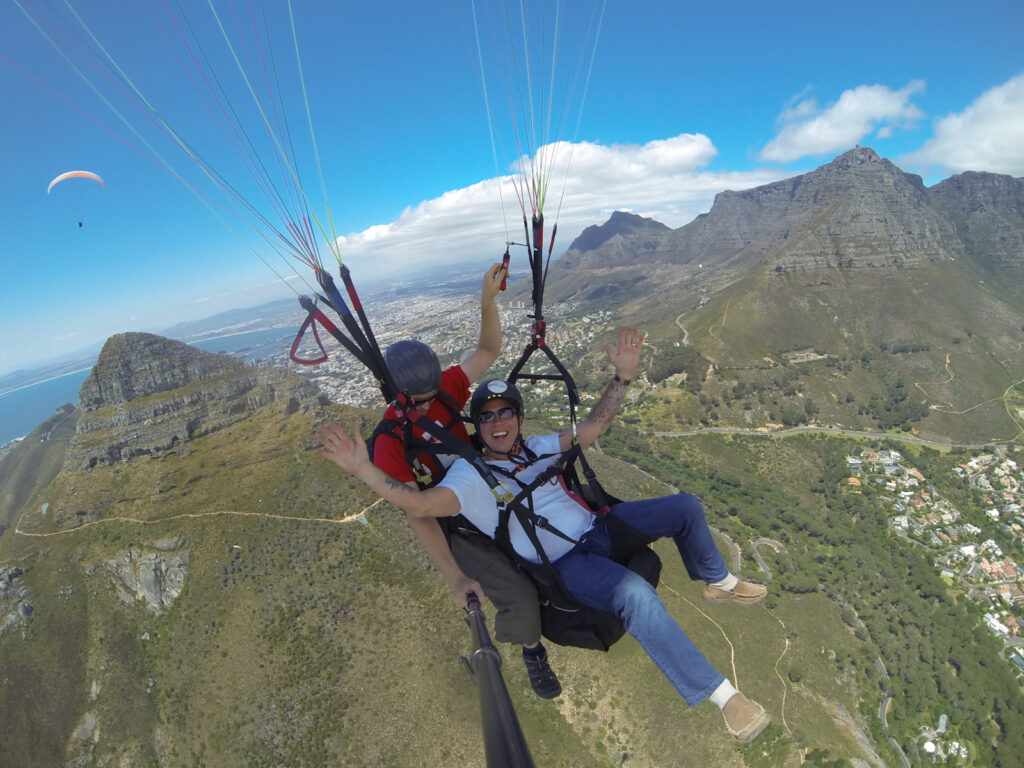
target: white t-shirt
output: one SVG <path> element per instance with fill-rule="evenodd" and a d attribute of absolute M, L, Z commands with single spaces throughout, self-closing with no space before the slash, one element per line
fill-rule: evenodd
<path fill-rule="evenodd" d="M 460 513 L 482 532 L 493 538 L 499 521 L 499 513 L 497 500 L 487 483 L 470 463 L 461 458 L 453 464 L 440 484 L 456 493 L 461 507 Z M 586 504 L 567 491 L 559 475 L 533 491 L 534 513 L 545 518 L 558 530 L 577 541 L 593 527 L 596 519 Z M 533 436 L 525 438 L 526 445 L 538 456 L 553 455 L 540 459 L 517 474 L 515 481 L 498 472 L 493 474 L 514 496 L 560 457 L 559 436 L 555 435 Z M 509 520 L 509 535 L 515 551 L 528 560 L 538 563 L 543 562 L 513 513 Z M 535 531 L 550 561 L 555 561 L 572 549 L 574 544 L 539 527 Z M 490 465 L 514 471 L 517 465 L 506 461 L 494 461 Z"/>

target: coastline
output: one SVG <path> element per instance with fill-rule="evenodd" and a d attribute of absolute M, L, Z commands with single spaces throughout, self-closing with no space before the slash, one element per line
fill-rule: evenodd
<path fill-rule="evenodd" d="M 64 403 L 76 403 L 81 383 L 85 381 L 96 362 L 94 358 L 88 365 L 82 366 L 82 361 L 68 361 L 76 369 L 53 376 L 44 369 L 38 371 L 44 378 L 0 392 L 0 445 L 6 446 L 15 440 L 24 438 Z M 222 329 L 218 335 L 191 341 L 176 340 L 203 351 L 228 354 L 243 353 L 246 362 L 267 357 L 272 348 L 287 351 L 294 326 L 286 322 L 255 330 Z"/>
<path fill-rule="evenodd" d="M 93 366 L 91 365 L 86 367 L 77 369 L 66 373 L 40 380 L 14 388 L 5 390 L 0 393 L 0 400 L 4 399 L 7 395 L 49 382 L 55 381 L 68 376 L 78 374 L 84 371 L 90 370 Z"/>
<path fill-rule="evenodd" d="M 190 340 L 176 339 L 192 346 L 214 342 L 221 339 L 227 339 L 247 334 L 274 331 L 281 329 L 289 329 L 293 327 L 291 324 L 284 323 L 263 328 L 226 332 L 218 335 L 192 339 Z M 90 365 L 38 380 L 12 388 L 0 390 L 0 401 L 8 395 L 35 386 L 80 373 L 91 369 L 95 361 Z"/>

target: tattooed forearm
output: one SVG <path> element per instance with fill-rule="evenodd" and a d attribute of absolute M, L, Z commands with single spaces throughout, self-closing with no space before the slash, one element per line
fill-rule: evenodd
<path fill-rule="evenodd" d="M 613 378 L 608 384 L 603 394 L 588 416 L 587 421 L 600 427 L 602 432 L 607 429 L 617 414 L 625 398 L 626 387 Z"/>
<path fill-rule="evenodd" d="M 387 475 L 384 480 L 385 485 L 390 489 L 397 490 L 403 489 L 407 491 L 411 490 L 406 484 L 399 481 Z"/>
<path fill-rule="evenodd" d="M 419 518 L 448 516 L 458 513 L 459 509 L 457 498 L 451 491 L 434 488 L 422 491 L 412 482 L 401 482 L 386 474 L 378 468 L 371 465 L 367 475 L 361 478 L 375 491 L 390 503 L 394 504 L 413 517 Z"/>

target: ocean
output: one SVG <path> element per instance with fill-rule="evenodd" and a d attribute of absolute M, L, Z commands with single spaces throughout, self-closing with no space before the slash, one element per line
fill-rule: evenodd
<path fill-rule="evenodd" d="M 91 370 L 87 368 L 8 392 L 0 396 L 0 445 L 25 436 L 47 419 L 62 405 L 77 402 L 79 389 Z"/>
<path fill-rule="evenodd" d="M 4 393 L 0 397 L 0 445 L 25 436 L 47 419 L 60 407 L 67 403 L 77 403 L 79 390 L 92 369 L 87 368 Z M 192 346 L 208 351 L 233 355 L 251 363 L 288 353 L 297 329 L 290 327 L 281 327 L 249 332 L 192 342 Z"/>

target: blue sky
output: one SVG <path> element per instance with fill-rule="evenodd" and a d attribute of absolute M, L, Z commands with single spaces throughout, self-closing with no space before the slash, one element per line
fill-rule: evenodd
<path fill-rule="evenodd" d="M 1008 2 L 716 3 L 610 1 L 561 3 L 525 0 L 533 51 L 531 78 L 511 76 L 517 45 L 503 37 L 496 0 L 477 0 L 475 28 L 470 0 L 367 2 L 303 0 L 294 3 L 296 34 L 319 164 L 313 149 L 284 0 L 267 5 L 274 56 L 304 195 L 326 234 L 317 236 L 326 262 L 334 263 L 325 242 L 335 237 L 358 285 L 431 267 L 482 274 L 511 238 L 521 242 L 521 212 L 511 184 L 495 180 L 520 165 L 511 135 L 512 124 L 529 133 L 522 116 L 513 121 L 499 84 L 513 83 L 534 94 L 537 115 L 553 91 L 568 96 L 564 129 L 537 133 L 540 157 L 556 157 L 545 215 L 560 222 L 556 255 L 586 226 L 603 223 L 613 210 L 629 210 L 678 228 L 709 209 L 718 191 L 748 188 L 813 169 L 859 143 L 933 184 L 965 169 L 1024 175 L 1024 3 Z M 309 291 L 264 240 L 250 213 L 235 213 L 194 162 L 100 74 L 101 46 L 176 132 L 262 212 L 266 204 L 174 54 L 159 34 L 167 25 L 163 0 L 133 2 L 4 0 L 0 6 L 0 144 L 2 148 L 0 260 L 0 374 L 67 355 L 124 330 L 158 331 L 177 322 L 295 295 L 256 255 L 264 257 L 301 292 Z M 181 2 L 246 131 L 263 136 L 262 124 L 203 0 Z M 89 50 L 74 36 L 52 47 L 25 14 L 50 31 L 44 16 L 81 17 L 96 37 Z M 567 35 L 601 17 L 600 38 L 573 56 Z M 45 192 L 51 178 L 74 168 L 95 171 L 106 184 L 75 178 Z M 127 127 L 61 57 L 62 50 L 133 127 Z M 483 64 L 495 130 L 490 128 L 478 70 Z M 559 64 L 554 79 L 539 56 L 557 51 Z M 232 5 L 214 0 L 225 26 L 231 27 Z M 258 154 L 271 167 L 277 159 L 267 139 Z M 216 215 L 177 176 L 208 196 Z M 555 9 L 564 40 L 555 48 Z M 265 215 L 279 229 L 289 214 Z M 236 0 L 235 10 L 244 17 L 251 3 Z M 520 2 L 504 3 L 518 22 Z M 260 50 L 244 32 L 253 62 Z"/>

